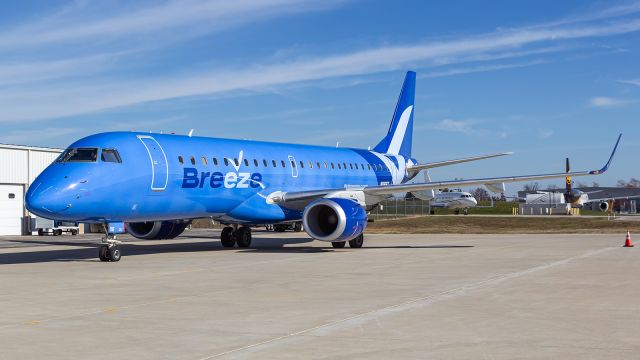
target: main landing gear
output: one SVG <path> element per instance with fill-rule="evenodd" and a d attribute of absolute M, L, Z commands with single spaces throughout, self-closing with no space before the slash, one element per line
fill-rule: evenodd
<path fill-rule="evenodd" d="M 107 234 L 102 239 L 102 244 L 99 248 L 99 252 L 98 254 L 100 261 L 105 262 L 115 262 L 120 261 L 121 257 L 121 252 L 118 246 L 120 242 L 116 240 L 116 235 Z"/>
<path fill-rule="evenodd" d="M 252 237 L 251 232 L 251 228 L 243 226 L 236 228 L 229 226 L 222 229 L 221 236 L 221 243 L 223 247 L 228 248 L 232 248 L 236 244 L 241 248 L 248 248 L 251 244 Z"/>
<path fill-rule="evenodd" d="M 350 247 L 353 248 L 362 248 L 364 241 L 364 236 L 365 235 L 361 234 L 360 235 L 353 239 L 349 241 L 348 242 Z M 346 244 L 346 241 L 339 241 L 337 242 L 332 242 L 332 246 L 335 248 L 344 248 Z"/>

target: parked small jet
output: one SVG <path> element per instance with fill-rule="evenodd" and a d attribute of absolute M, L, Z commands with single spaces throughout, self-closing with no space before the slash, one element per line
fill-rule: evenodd
<path fill-rule="evenodd" d="M 367 220 L 367 211 L 395 193 L 478 185 L 494 186 L 506 182 L 538 180 L 565 177 L 564 173 L 428 182 L 407 184 L 420 170 L 498 156 L 492 155 L 430 163 L 420 163 L 412 157 L 412 144 L 416 74 L 408 71 L 387 135 L 371 150 L 327 147 L 163 134 L 131 132 L 110 132 L 88 136 L 73 143 L 33 182 L 26 196 L 27 210 L 42 217 L 60 220 L 105 224 L 106 235 L 99 250 L 99 258 L 103 261 L 118 261 L 121 255 L 115 235 L 125 228 L 133 236 L 144 239 L 173 238 L 181 234 L 192 219 L 211 218 L 228 226 L 221 231 L 221 242 L 224 247 L 249 247 L 252 241 L 251 226 L 302 221 L 306 232 L 315 239 L 330 242 L 337 248 L 344 247 L 347 241 L 352 248 L 362 248 Z M 617 143 L 608 161 L 600 170 L 573 172 L 572 176 L 597 175 L 607 171 L 617 147 Z"/>

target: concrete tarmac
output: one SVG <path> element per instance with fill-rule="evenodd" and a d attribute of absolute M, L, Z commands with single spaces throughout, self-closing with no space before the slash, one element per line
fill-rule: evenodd
<path fill-rule="evenodd" d="M 0 237 L 0 359 L 341 359 L 517 359 L 638 359 L 640 355 L 640 247 L 623 248 L 624 234 L 608 235 L 366 235 L 364 249 L 333 249 L 329 244 L 310 240 L 304 233 L 276 233 L 254 232 L 254 248 L 225 250 L 219 244 L 217 231 L 193 230 L 171 241 L 129 241 L 122 246 L 123 258 L 119 263 L 102 263 L 97 260 L 97 236 L 21 237 Z"/>

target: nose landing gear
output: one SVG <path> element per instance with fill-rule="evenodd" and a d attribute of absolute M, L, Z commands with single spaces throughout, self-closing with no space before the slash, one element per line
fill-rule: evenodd
<path fill-rule="evenodd" d="M 107 234 L 102 239 L 102 244 L 99 248 L 98 256 L 101 262 L 116 262 L 120 261 L 121 257 L 121 252 L 118 246 L 120 242 L 116 240 L 116 235 Z"/>

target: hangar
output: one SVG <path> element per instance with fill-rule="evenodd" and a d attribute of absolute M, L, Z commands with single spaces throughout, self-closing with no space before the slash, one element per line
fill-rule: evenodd
<path fill-rule="evenodd" d="M 0 145 L 0 235 L 21 235 L 30 233 L 30 218 L 24 203 L 24 195 L 32 182 L 43 170 L 59 156 L 63 149 L 2 144 Z"/>

